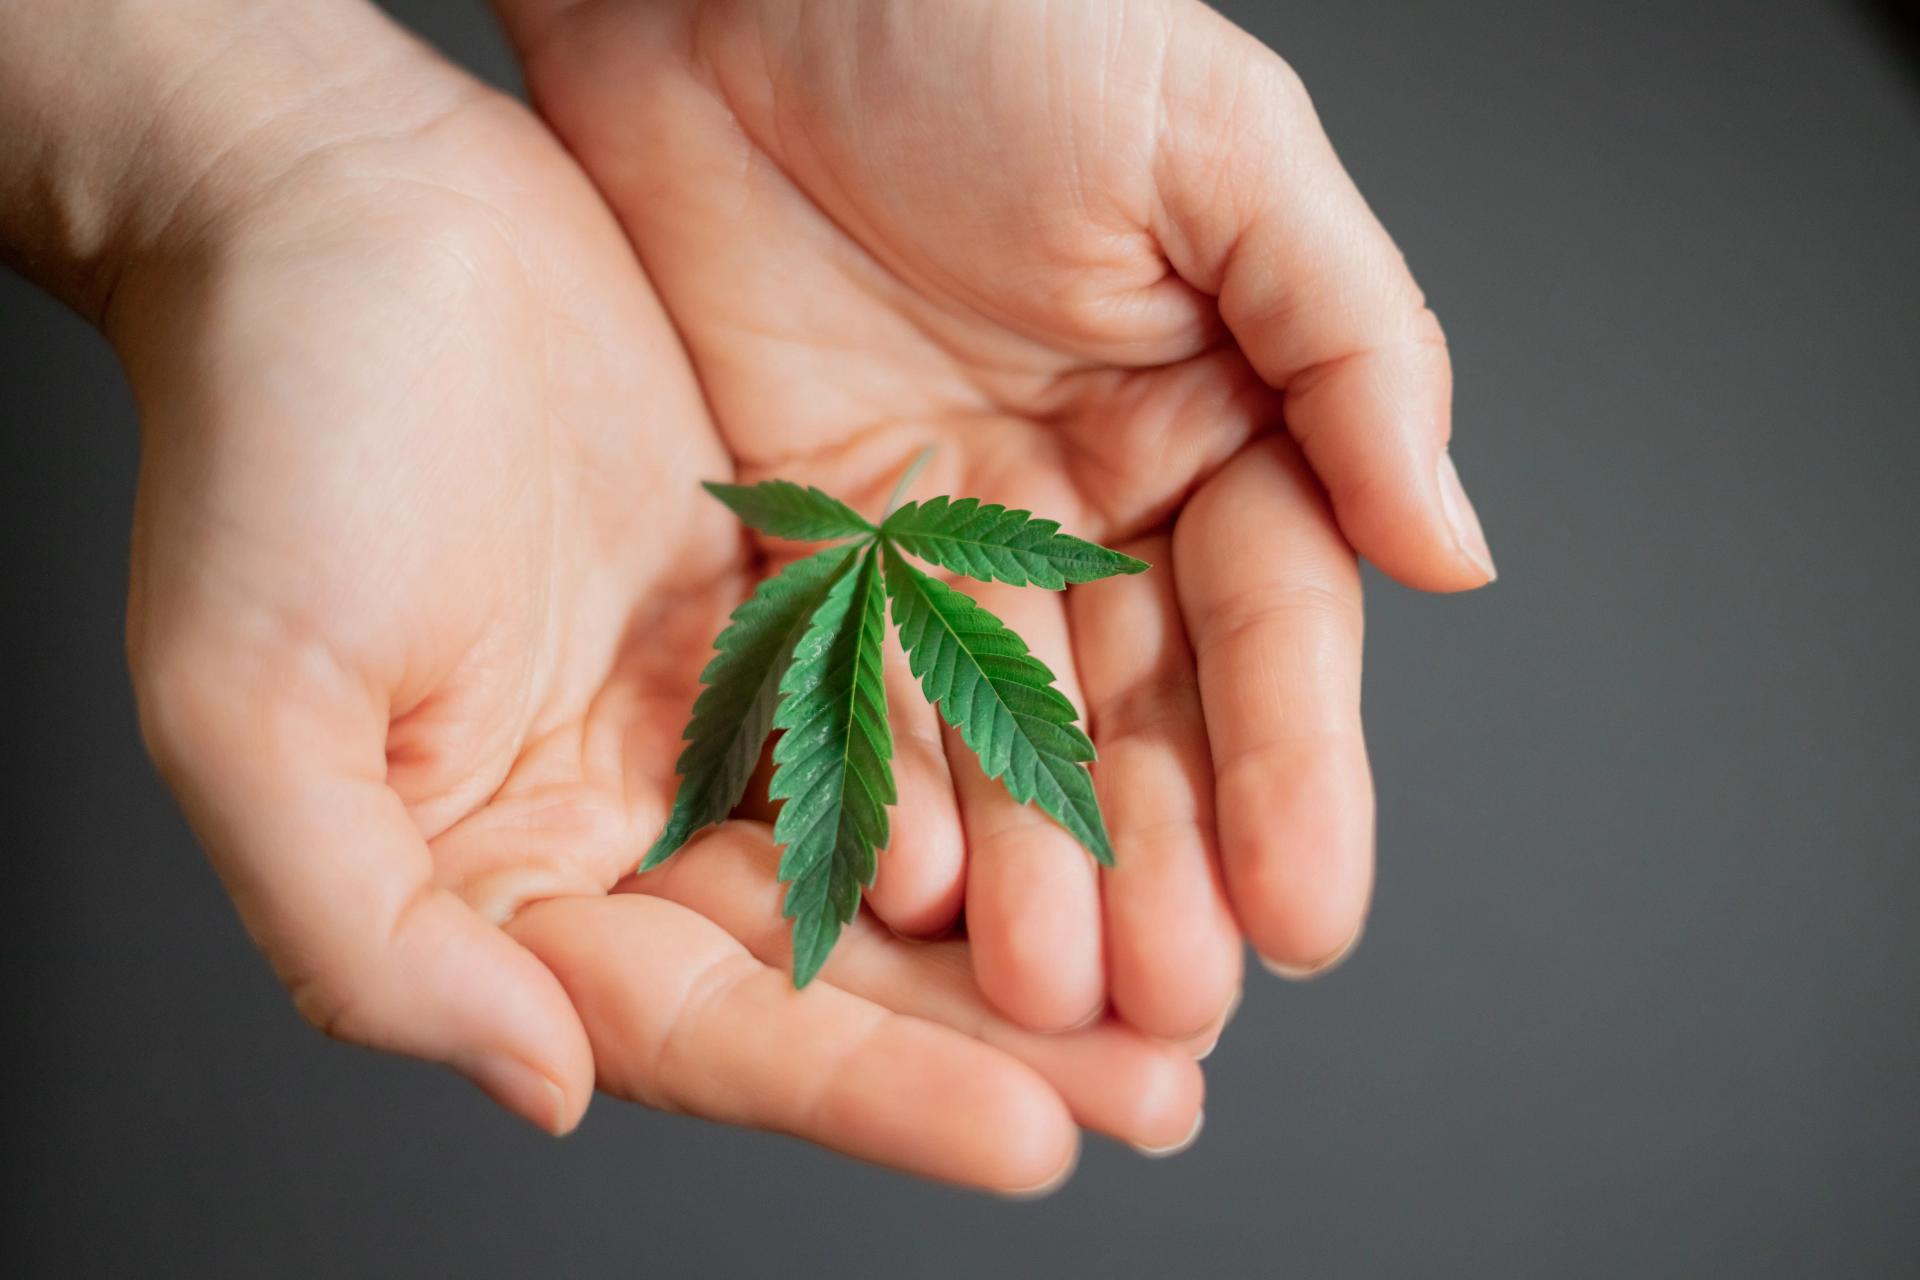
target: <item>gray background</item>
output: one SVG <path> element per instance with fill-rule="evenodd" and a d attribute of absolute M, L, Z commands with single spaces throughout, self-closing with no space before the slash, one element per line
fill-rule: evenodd
<path fill-rule="evenodd" d="M 1458 452 L 1501 556 L 1502 582 L 1476 598 L 1424 599 L 1374 580 L 1367 692 L 1381 803 L 1379 895 L 1366 946 L 1330 980 L 1298 988 L 1259 976 L 1210 1070 L 1209 1128 L 1195 1150 L 1163 1163 L 1095 1142 L 1075 1183 L 1049 1202 L 1013 1206 L 892 1176 L 788 1142 L 601 1102 L 575 1137 L 543 1140 L 432 1069 L 324 1044 L 300 1024 L 253 953 L 138 746 L 118 641 L 136 437 L 127 392 L 100 341 L 17 279 L 0 278 L 0 709 L 11 758 L 0 775 L 6 910 L 0 952 L 5 1060 L 0 1250 L 27 1274 L 364 1275 L 866 1274 L 961 1275 L 1920 1275 L 1920 599 L 1920 79 L 1885 15 L 1831 3 L 1370 3 L 1226 6 L 1297 64 L 1349 163 L 1435 299 L 1458 353 Z M 505 80 L 502 48 L 472 0 L 394 6 L 459 57 Z"/>

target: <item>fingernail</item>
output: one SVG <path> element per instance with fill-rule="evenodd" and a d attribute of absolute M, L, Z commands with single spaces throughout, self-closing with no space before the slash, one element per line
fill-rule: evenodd
<path fill-rule="evenodd" d="M 1497 573 L 1483 529 L 1459 477 L 1457 469 L 1449 451 L 1443 450 L 1439 455 L 1438 482 L 1444 510 L 1460 553 L 1475 564 L 1490 583 L 1497 578 Z"/>
<path fill-rule="evenodd" d="M 1070 1180 L 1077 1167 L 1079 1153 L 1077 1147 L 1062 1167 L 1043 1182 L 1027 1188 L 1004 1190 L 996 1192 L 1001 1198 L 1012 1200 L 1030 1200 L 1043 1198 L 1057 1191 Z"/>
<path fill-rule="evenodd" d="M 1320 961 L 1305 965 L 1295 965 L 1260 956 L 1260 962 L 1269 972 L 1289 981 L 1303 981 L 1319 977 L 1338 967 L 1353 951 L 1359 943 L 1364 932 L 1364 924 L 1353 933 L 1343 946 Z"/>
<path fill-rule="evenodd" d="M 461 1072 L 497 1103 L 552 1135 L 560 1136 L 570 1128 L 565 1121 L 566 1106 L 564 1093 L 557 1084 L 543 1073 L 507 1054 L 494 1052 L 485 1054 L 460 1066 Z"/>
<path fill-rule="evenodd" d="M 1205 1114 L 1203 1110 L 1197 1112 L 1195 1120 L 1190 1130 L 1184 1137 L 1172 1144 L 1161 1147 L 1154 1147 L 1141 1144 L 1130 1144 L 1141 1154 L 1151 1158 L 1165 1158 L 1184 1152 L 1196 1142 L 1204 1124 Z"/>
<path fill-rule="evenodd" d="M 1227 1005 L 1218 1019 L 1218 1028 L 1214 1033 L 1212 1040 L 1203 1048 L 1195 1052 L 1193 1056 L 1196 1062 L 1206 1060 L 1217 1048 L 1226 1028 L 1231 1023 L 1241 1004 L 1245 988 L 1241 987 L 1236 989 Z"/>

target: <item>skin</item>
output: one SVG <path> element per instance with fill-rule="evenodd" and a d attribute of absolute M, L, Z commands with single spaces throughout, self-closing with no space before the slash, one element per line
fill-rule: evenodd
<path fill-rule="evenodd" d="M 335 1037 L 452 1065 L 513 1111 L 556 1133 L 576 1125 L 592 1092 L 791 1133 L 915 1173 L 1008 1192 L 1058 1185 L 1086 1128 L 1152 1149 L 1174 1149 L 1198 1127 L 1203 1082 L 1190 1054 L 1217 1038 L 1239 983 L 1239 933 L 1281 964 L 1321 964 L 1356 932 L 1371 879 L 1371 800 L 1358 724 L 1359 605 L 1353 546 L 1414 584 L 1449 590 L 1485 580 L 1483 545 L 1448 524 L 1435 461 L 1446 433 L 1444 353 L 1397 259 L 1346 183 L 1283 66 L 1203 10 L 1176 7 L 515 4 L 504 9 L 552 127 L 464 77 L 359 4 L 78 1 L 11 12 L 0 56 L 0 250 L 103 326 L 124 361 L 143 419 L 127 640 L 143 733 L 248 926 L 308 1020 Z M 781 473 L 874 508 L 906 457 L 928 441 L 941 451 L 918 487 L 1026 504 L 1156 562 L 1156 572 L 1057 595 L 986 587 L 978 595 L 1030 639 L 1088 713 L 1121 868 L 1102 881 L 1070 841 L 981 781 L 896 668 L 902 802 L 883 882 L 814 987 L 790 991 L 766 824 L 731 821 L 646 878 L 625 875 L 666 814 L 681 729 L 713 634 L 770 559 L 695 482 Z M 965 897 L 967 937 L 912 943 L 950 923 Z"/>
<path fill-rule="evenodd" d="M 996 585 L 964 587 L 1022 634 L 1084 712 L 1102 759 L 1095 771 L 1119 866 L 1103 876 L 1063 830 L 1004 795 L 918 695 L 897 654 L 889 687 L 902 804 L 868 904 L 899 933 L 937 935 L 964 915 L 979 987 L 1012 1020 L 1042 1030 L 1079 1026 L 1108 1008 L 1156 1037 L 1204 1035 L 1238 995 L 1242 933 L 1277 972 L 1303 977 L 1341 958 L 1359 934 L 1372 882 L 1372 794 L 1359 714 L 1362 623 L 1355 548 L 1405 583 L 1440 591 L 1483 585 L 1492 560 L 1446 456 L 1451 376 L 1441 332 L 1399 256 L 1337 163 L 1295 76 L 1269 51 L 1199 4 L 1154 0 L 1120 4 L 744 0 L 511 0 L 499 6 L 524 58 L 534 100 L 618 214 L 687 347 L 718 430 L 742 477 L 815 483 L 875 514 L 896 473 L 926 444 L 939 450 L 911 493 L 973 495 L 1032 509 L 1156 564 L 1154 573 L 1050 594 Z"/>
<path fill-rule="evenodd" d="M 218 44 L 221 57 L 149 78 L 171 107 L 142 153 L 199 158 L 192 170 L 154 165 L 166 189 L 144 189 L 113 151 L 77 153 L 49 187 L 128 196 L 95 219 L 79 201 L 45 224 L 121 228 L 95 259 L 64 257 L 41 274 L 104 324 L 137 392 L 143 435 L 126 640 L 144 735 L 250 930 L 308 1020 L 332 1037 L 452 1065 L 512 1111 L 557 1134 L 576 1125 L 594 1089 L 647 1105 L 785 1132 L 914 1173 L 1009 1193 L 1057 1186 L 1074 1163 L 1082 1127 L 1149 1148 L 1173 1147 L 1197 1127 L 1203 1084 L 1192 1055 L 1109 1020 L 1067 1038 L 1035 1036 L 996 1013 L 977 991 L 964 942 L 911 946 L 871 922 L 855 929 L 812 988 L 791 991 L 767 826 L 739 820 L 708 833 L 670 870 L 624 879 L 665 816 L 683 722 L 713 635 L 761 568 L 733 520 L 696 483 L 733 469 L 673 330 L 618 226 L 573 162 L 526 110 L 465 78 L 365 8 L 243 10 L 232 26 L 210 5 L 161 11 L 132 44 L 142 59 Z M 213 142 L 192 129 L 226 115 L 257 124 Z M 85 42 L 112 38 L 112 15 L 78 15 Z M 144 86 L 144 61 L 117 78 Z"/>

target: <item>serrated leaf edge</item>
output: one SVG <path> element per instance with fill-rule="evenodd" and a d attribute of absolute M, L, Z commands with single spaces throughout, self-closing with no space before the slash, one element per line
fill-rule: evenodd
<path fill-rule="evenodd" d="M 1021 803 L 1033 803 L 1071 834 L 1103 866 L 1113 866 L 1111 842 L 1086 764 L 1095 758 L 1094 746 L 1077 724 L 1078 712 L 1053 683 L 1055 676 L 1039 659 L 1032 656 L 1023 639 L 1004 621 L 966 594 L 918 570 L 883 534 L 880 543 L 887 570 L 886 594 L 893 607 L 893 622 L 909 658 L 909 667 L 923 692 L 974 753 L 987 777 L 999 780 Z M 975 668 L 977 684 L 986 686 L 1046 773 L 1064 793 L 1084 785 L 1085 813 L 1077 803 L 1069 807 L 1087 830 L 1076 830 L 1074 822 L 1042 801 L 1039 787 L 1024 798 L 1009 775 L 1012 745 L 981 735 L 970 707 L 953 706 L 951 696 L 937 695 L 931 686 L 936 677 L 922 647 L 910 642 L 902 611 L 904 596 L 893 587 L 896 571 L 913 584 L 928 611 Z M 936 596 L 926 587 L 958 597 L 995 624 L 1020 647 L 1018 653 L 979 655 L 966 646 L 931 602 Z M 1024 663 L 1045 676 L 1044 686 L 1021 681 L 1017 687 L 1067 715 L 1063 721 L 1041 716 L 1036 708 L 1015 709 L 996 683 L 988 663 Z M 1068 750 L 1047 751 L 1034 739 L 1033 728 L 1024 721 L 1047 725 L 1047 735 L 1059 734 Z M 1078 776 L 1070 784 L 1061 777 L 1068 767 Z"/>
<path fill-rule="evenodd" d="M 698 832 L 719 821 L 740 801 L 753 774 L 749 767 L 730 802 L 718 818 L 689 821 L 680 812 L 702 740 L 699 733 L 704 706 L 710 706 L 722 668 L 732 654 L 728 640 L 737 636 L 744 614 L 763 598 L 763 592 L 799 567 L 837 555 L 843 558 L 818 584 L 813 602 L 800 611 L 797 621 L 789 627 L 759 683 L 759 688 L 749 705 L 768 695 L 768 685 L 771 681 L 771 703 L 765 711 L 766 727 L 750 745 L 756 759 L 770 733 L 781 695 L 780 686 L 791 663 L 792 652 L 820 604 L 857 559 L 861 544 L 852 543 L 827 549 L 789 564 L 779 573 L 765 579 L 729 614 L 729 622 L 715 638 L 712 656 L 700 674 L 702 685 L 682 734 L 683 746 L 675 766 L 679 781 L 662 830 L 639 863 L 639 871 L 653 870 L 668 860 Z M 741 738 L 723 754 L 723 758 L 747 749 L 747 739 Z"/>
<path fill-rule="evenodd" d="M 889 514 L 880 526 L 881 536 L 912 556 L 976 580 L 1057 590 L 1110 577 L 1141 573 L 1151 567 L 1147 562 L 1074 535 L 1061 533 L 1059 521 L 1037 517 L 1029 510 L 970 498 L 950 499 L 943 496 L 904 504 Z M 946 518 L 960 524 L 1003 524 L 1040 542 L 1041 546 L 1020 546 L 1010 541 L 963 536 L 944 529 L 911 528 L 915 520 L 931 513 L 934 521 Z M 977 558 L 961 561 L 934 553 L 940 544 L 973 550 Z M 1015 560 L 1014 573 L 992 562 L 997 554 Z"/>
<path fill-rule="evenodd" d="M 782 916 L 793 921 L 793 982 L 798 989 L 811 981 L 859 909 L 862 888 L 872 885 L 878 854 L 890 837 L 890 807 L 898 801 L 892 770 L 892 741 L 884 687 L 883 652 L 887 632 L 886 595 L 877 542 L 867 543 L 847 589 L 853 596 L 823 644 L 837 646 L 851 628 L 854 642 L 847 656 L 845 728 L 838 765 L 839 793 L 831 808 L 834 830 L 803 865 L 796 860 L 799 840 L 816 833 L 828 814 L 810 814 L 806 831 L 782 833 L 800 803 L 832 774 L 832 768 L 790 783 L 783 782 L 789 768 L 812 764 L 813 754 L 783 756 L 796 734 L 815 725 L 819 712 L 809 707 L 805 719 L 795 720 L 795 699 L 805 699 L 834 678 L 835 670 L 824 671 L 808 688 L 793 687 L 807 639 L 801 640 L 783 683 L 774 725 L 784 733 L 775 753 L 776 769 L 769 785 L 769 799 L 785 800 L 773 833 L 783 848 L 777 876 L 788 885 Z M 845 841 L 851 836 L 859 845 L 852 884 L 840 881 Z M 827 878 L 819 890 L 820 901 L 803 914 L 802 883 L 816 874 Z M 846 580 L 842 579 L 818 606 L 809 625 L 810 637 Z M 872 781 L 856 764 L 857 743 L 864 743 L 878 777 Z M 866 806 L 849 802 L 848 789 L 856 785 L 865 794 Z M 870 832 L 861 817 L 862 808 L 872 809 L 878 830 Z"/>

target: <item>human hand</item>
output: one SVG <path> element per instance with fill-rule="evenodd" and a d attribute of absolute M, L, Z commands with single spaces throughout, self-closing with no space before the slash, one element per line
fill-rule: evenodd
<path fill-rule="evenodd" d="M 1448 458 L 1450 375 L 1442 335 L 1396 252 L 1339 166 L 1294 75 L 1267 49 L 1191 0 L 1037 6 L 1022 0 L 856 1 L 798 6 L 773 0 L 498 0 L 537 102 L 621 217 L 691 354 L 722 436 L 749 480 L 779 475 L 874 504 L 904 460 L 929 442 L 942 446 L 921 488 L 1028 506 L 1157 565 L 1157 572 L 1048 596 L 996 586 L 967 588 L 1026 637 L 1088 714 L 1118 866 L 1102 880 L 1068 835 L 992 786 L 896 671 L 897 834 L 867 901 L 897 931 L 932 934 L 964 912 L 979 983 L 999 1008 L 1034 1028 L 1071 1027 L 1111 1002 L 1136 1027 L 1174 1038 L 1218 1022 L 1239 988 L 1239 925 L 1272 966 L 1293 974 L 1330 965 L 1358 936 L 1372 877 L 1372 792 L 1359 718 L 1361 607 L 1354 548 L 1406 583 L 1444 591 L 1486 583 L 1492 562 Z"/>
<path fill-rule="evenodd" d="M 1071 1164 L 1079 1123 L 1151 1148 L 1172 1145 L 1197 1122 L 1201 1080 L 1189 1056 L 1109 1024 L 1058 1042 L 1018 1031 L 984 1007 L 952 945 L 924 949 L 858 930 L 814 989 L 794 994 L 781 970 L 765 827 L 728 823 L 669 873 L 622 882 L 667 811 L 680 730 L 708 644 L 751 573 L 736 527 L 695 483 L 732 471 L 680 349 L 623 236 L 579 171 L 526 111 L 464 78 L 358 5 L 256 7 L 223 28 L 219 6 L 163 11 L 141 50 L 222 48 L 218 65 L 178 81 L 155 125 L 156 156 L 218 157 L 117 223 L 147 229 L 126 253 L 67 278 L 102 281 L 101 313 L 138 396 L 143 441 L 127 640 L 144 733 L 252 933 L 310 1021 L 338 1038 L 451 1064 L 512 1110 L 555 1132 L 576 1124 L 595 1082 L 619 1097 L 787 1132 L 928 1175 L 1012 1191 L 1045 1184 Z M 170 130 L 222 118 L 247 122 L 232 138 L 174 143 Z"/>

